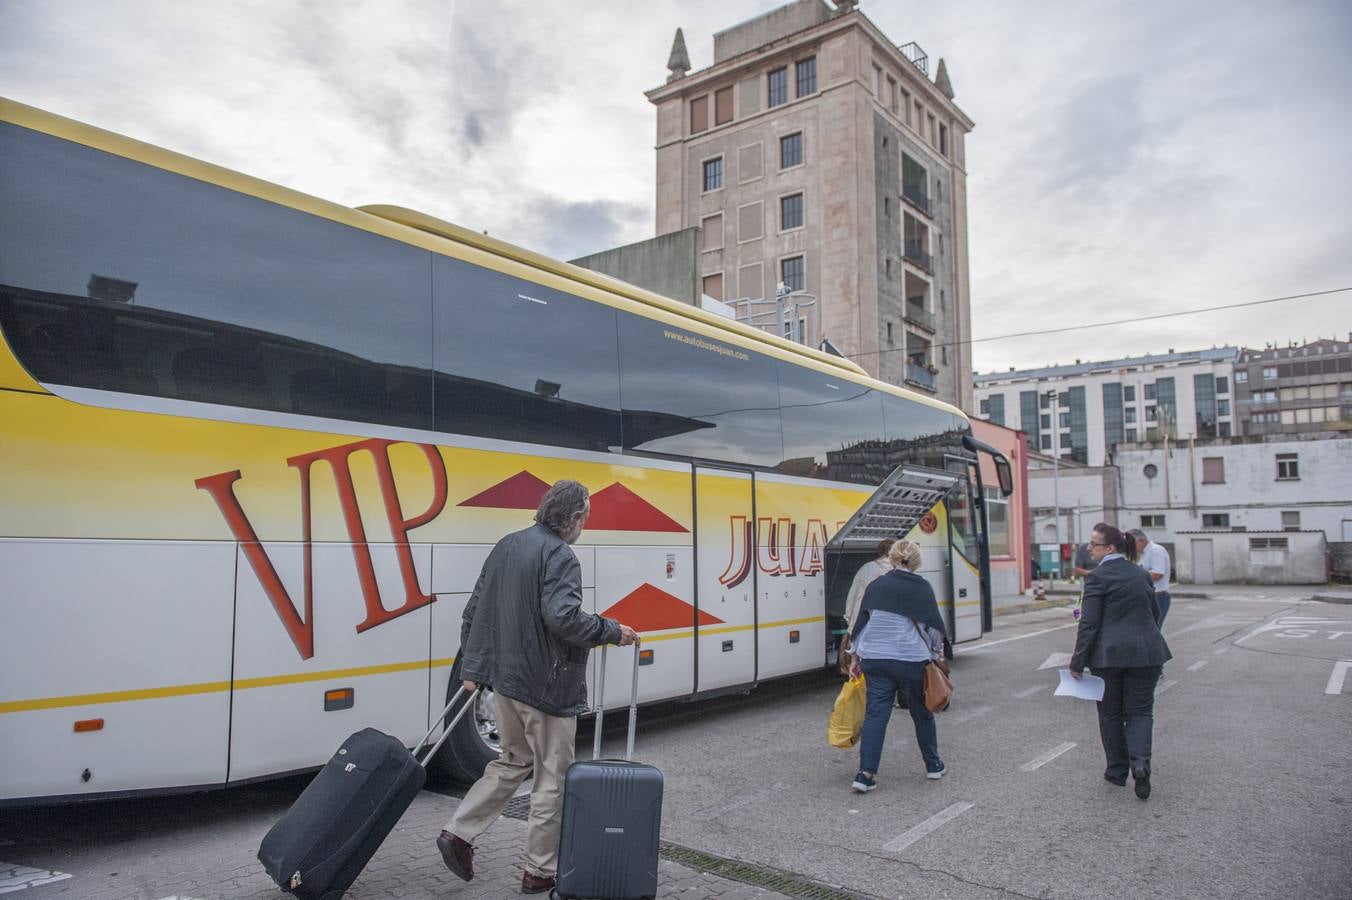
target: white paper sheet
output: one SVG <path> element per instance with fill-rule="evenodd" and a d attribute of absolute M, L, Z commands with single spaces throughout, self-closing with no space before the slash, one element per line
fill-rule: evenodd
<path fill-rule="evenodd" d="M 1105 685 L 1103 679 L 1088 673 L 1083 674 L 1079 680 L 1072 677 L 1068 669 L 1059 669 L 1060 682 L 1053 696 L 1068 696 L 1076 698 L 1098 701 L 1103 699 Z"/>

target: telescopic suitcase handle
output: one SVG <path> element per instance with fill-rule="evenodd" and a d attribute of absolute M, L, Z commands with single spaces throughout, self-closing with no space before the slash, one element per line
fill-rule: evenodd
<path fill-rule="evenodd" d="M 462 719 L 467 711 L 471 709 L 482 692 L 484 688 L 476 688 L 462 706 L 435 745 L 419 760 L 419 764 L 425 767 Z M 461 696 L 467 691 L 462 683 L 447 705 L 433 723 L 432 726 L 416 746 L 423 747 L 436 729 L 438 724 L 444 720 Z"/>
<path fill-rule="evenodd" d="M 634 660 L 630 701 L 625 761 L 632 761 L 635 742 L 637 703 L 637 694 L 639 671 L 639 642 L 634 642 Z M 602 645 L 600 668 L 597 689 L 597 709 L 595 717 L 593 759 L 600 759 L 604 707 L 604 690 L 608 645 Z"/>

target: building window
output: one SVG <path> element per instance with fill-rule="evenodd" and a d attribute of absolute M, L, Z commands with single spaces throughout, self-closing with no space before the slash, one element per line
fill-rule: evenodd
<path fill-rule="evenodd" d="M 1009 512 L 1009 500 L 996 489 L 988 487 L 984 490 L 988 527 L 989 553 L 990 557 L 1007 557 L 1011 555 L 1011 542 Z"/>
<path fill-rule="evenodd" d="M 1248 383 L 1248 370 L 1237 370 L 1234 375 L 1234 379 L 1237 384 Z"/>
<path fill-rule="evenodd" d="M 891 278 L 892 276 L 892 258 L 889 256 L 885 258 L 885 273 L 886 277 Z"/>
<path fill-rule="evenodd" d="M 1128 424 L 1135 424 L 1137 420 L 1136 415 L 1136 407 L 1129 407 L 1124 409 L 1124 421 Z"/>
<path fill-rule="evenodd" d="M 1152 382 L 1145 385 L 1144 388 L 1144 400 L 1155 400 L 1157 397 L 1157 391 L 1156 384 Z"/>
<path fill-rule="evenodd" d="M 1162 514 L 1155 515 L 1153 514 L 1144 514 L 1140 516 L 1141 524 L 1141 528 L 1165 528 L 1166 516 Z"/>
<path fill-rule="evenodd" d="M 891 218 L 890 196 L 884 196 L 884 212 L 885 218 Z"/>
<path fill-rule="evenodd" d="M 706 192 L 721 189 L 723 185 L 723 157 L 717 157 L 703 162 L 703 191 Z"/>
<path fill-rule="evenodd" d="M 698 134 L 708 129 L 708 97 L 706 95 L 694 98 L 690 102 L 690 134 Z"/>
<path fill-rule="evenodd" d="M 1202 480 L 1203 484 L 1225 483 L 1224 468 L 1224 459 L 1221 457 L 1204 457 L 1202 460 Z"/>
<path fill-rule="evenodd" d="M 1264 367 L 1262 370 L 1262 376 L 1264 380 L 1275 380 L 1278 376 L 1278 372 L 1276 367 Z"/>
<path fill-rule="evenodd" d="M 939 126 L 939 150 L 941 155 L 948 156 L 948 131 L 946 125 L 941 123 Z"/>
<path fill-rule="evenodd" d="M 1276 454 L 1277 480 L 1299 480 L 1298 454 L 1294 453 L 1288 453 L 1282 454 Z"/>
<path fill-rule="evenodd" d="M 1301 526 L 1300 521 L 1300 511 L 1281 511 L 1281 522 L 1283 530 L 1288 531 L 1299 531 Z"/>
<path fill-rule="evenodd" d="M 1152 422 L 1157 420 L 1157 407 L 1152 405 L 1145 407 L 1145 421 Z"/>
<path fill-rule="evenodd" d="M 1049 431 L 1051 427 L 1051 418 L 1049 414 L 1042 414 L 1040 417 L 1040 428 L 1044 431 Z"/>
<path fill-rule="evenodd" d="M 888 345 L 893 343 L 893 322 L 886 322 L 886 337 Z M 985 399 L 981 400 L 982 414 L 985 415 L 988 413 L 989 401 Z"/>
<path fill-rule="evenodd" d="M 782 67 L 768 72 L 768 106 L 772 108 L 787 102 L 788 94 L 787 67 Z"/>
<path fill-rule="evenodd" d="M 1071 416 L 1069 411 L 1065 411 L 1059 413 L 1059 424 L 1062 429 L 1068 429 L 1071 423 L 1070 420 Z"/>
<path fill-rule="evenodd" d="M 716 273 L 704 276 L 703 281 L 702 290 L 703 294 L 716 300 L 723 301 L 723 273 Z"/>
<path fill-rule="evenodd" d="M 1230 416 L 1230 403 L 1228 399 L 1219 399 L 1216 401 L 1217 413 L 1218 416 Z"/>
<path fill-rule="evenodd" d="M 804 220 L 803 193 L 798 193 L 780 198 L 781 214 L 781 232 L 802 227 Z"/>
<path fill-rule="evenodd" d="M 781 170 L 803 164 L 802 132 L 796 132 L 780 138 Z"/>
<path fill-rule="evenodd" d="M 1217 428 L 1219 437 L 1231 437 L 1231 422 L 1219 422 Z"/>
<path fill-rule="evenodd" d="M 817 89 L 817 83 L 816 60 L 814 56 L 797 61 L 795 65 L 796 85 L 796 96 L 800 98 L 815 93 Z"/>
<path fill-rule="evenodd" d="M 1051 450 L 1051 436 L 1048 434 L 1042 434 L 1040 440 L 1040 445 L 1042 450 Z"/>
<path fill-rule="evenodd" d="M 1216 376 L 1215 381 L 1215 392 L 1218 394 L 1227 394 L 1229 391 L 1228 377 L 1224 376 Z"/>
<path fill-rule="evenodd" d="M 892 76 L 887 76 L 887 86 L 888 90 L 887 99 L 888 107 L 893 114 L 898 113 L 898 86 L 896 81 Z"/>
<path fill-rule="evenodd" d="M 1044 392 L 1039 394 L 1039 405 L 1041 409 L 1050 409 L 1050 398 L 1048 393 Z"/>
<path fill-rule="evenodd" d="M 1228 514 L 1202 514 L 1202 528 L 1230 528 L 1230 518 Z"/>
<path fill-rule="evenodd" d="M 729 86 L 715 92 L 715 125 L 721 125 L 733 121 L 733 87 Z"/>
<path fill-rule="evenodd" d="M 723 230 L 723 218 L 722 213 L 706 217 L 702 220 L 703 242 L 703 250 L 707 251 L 721 249 L 724 243 Z"/>
<path fill-rule="evenodd" d="M 1127 428 L 1125 431 L 1125 441 L 1131 443 L 1137 442 L 1137 430 L 1134 428 Z"/>
<path fill-rule="evenodd" d="M 796 256 L 781 260 L 781 283 L 791 291 L 803 291 L 805 282 L 804 275 L 804 256 Z"/>
<path fill-rule="evenodd" d="M 1123 397 L 1124 401 L 1131 402 L 1135 401 L 1136 397 L 1135 385 L 1128 385 L 1123 387 Z"/>

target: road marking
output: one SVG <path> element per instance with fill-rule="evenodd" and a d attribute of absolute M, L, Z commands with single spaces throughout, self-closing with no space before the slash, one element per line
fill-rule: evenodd
<path fill-rule="evenodd" d="M 988 706 L 976 706 L 961 713 L 944 719 L 945 725 L 956 725 L 964 723 L 992 711 L 992 707 Z"/>
<path fill-rule="evenodd" d="M 70 878 L 71 874 L 0 862 L 0 894 L 15 892 L 29 888 Z"/>
<path fill-rule="evenodd" d="M 1341 694 L 1345 676 L 1350 666 L 1352 666 L 1352 661 L 1346 660 L 1342 660 L 1335 663 L 1327 684 L 1325 690 L 1325 694 Z"/>
<path fill-rule="evenodd" d="M 1045 690 L 1046 686 L 1044 685 L 1038 685 L 1020 692 L 1014 696 L 1018 698 L 1022 699 Z"/>
<path fill-rule="evenodd" d="M 1191 665 L 1186 670 L 1190 672 L 1196 671 L 1207 665 L 1209 661 L 1207 660 L 1200 660 Z"/>
<path fill-rule="evenodd" d="M 1179 682 L 1176 680 L 1169 680 L 1160 685 L 1156 692 L 1157 697 L 1158 696 Z"/>
<path fill-rule="evenodd" d="M 1226 653 L 1228 648 L 1223 647 L 1215 650 L 1213 655 L 1222 655 Z"/>
<path fill-rule="evenodd" d="M 1058 652 L 1053 652 L 1047 658 L 1038 668 L 1039 671 L 1051 668 L 1060 668 L 1068 665 L 1072 657 L 1072 653 Z"/>
<path fill-rule="evenodd" d="M 1020 640 L 1068 628 L 1077 627 L 1078 623 L 1073 622 L 1063 625 L 989 642 L 984 642 L 976 646 L 956 648 L 954 654 L 977 652 L 1005 643 L 1012 641 Z"/>
<path fill-rule="evenodd" d="M 974 806 L 972 802 L 960 802 L 952 805 L 915 826 L 882 846 L 882 851 L 890 853 L 898 853 Z"/>
<path fill-rule="evenodd" d="M 1021 772 L 1032 772 L 1070 750 L 1078 745 L 1074 742 L 1065 742 L 1019 767 Z"/>

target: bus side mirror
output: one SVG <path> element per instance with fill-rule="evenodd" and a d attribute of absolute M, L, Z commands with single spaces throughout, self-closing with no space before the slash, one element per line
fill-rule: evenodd
<path fill-rule="evenodd" d="M 1001 456 L 995 458 L 995 464 L 997 477 L 1003 496 L 1007 497 L 1012 495 L 1014 488 L 1013 483 L 1012 470 L 1010 464 L 1006 458 Z"/>

